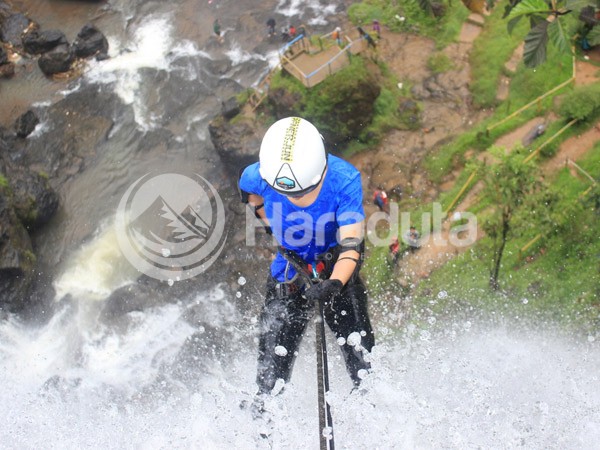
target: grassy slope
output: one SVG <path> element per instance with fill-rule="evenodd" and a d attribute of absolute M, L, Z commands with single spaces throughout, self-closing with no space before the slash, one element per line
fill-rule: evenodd
<path fill-rule="evenodd" d="M 519 249 L 536 235 L 535 230 L 528 231 L 521 238 L 511 241 L 505 257 L 500 280 L 503 292 L 493 293 L 488 288 L 488 260 L 479 245 L 456 258 L 422 282 L 411 295 L 413 313 L 427 309 L 450 313 L 462 308 L 504 312 L 509 311 L 514 317 L 523 314 L 565 323 L 585 324 L 584 328 L 593 328 L 598 320 L 600 298 L 598 257 L 600 250 L 598 215 L 588 207 L 572 218 L 575 225 L 572 234 L 557 235 L 539 242 L 529 249 L 529 259 L 520 259 Z M 504 65 L 525 34 L 525 28 L 517 28 L 511 37 L 506 33 L 506 22 L 501 18 L 502 8 L 497 8 L 486 20 L 485 30 L 476 41 L 471 57 L 471 63 L 474 76 L 473 91 L 475 102 L 483 107 L 495 107 L 492 117 L 430 155 L 424 165 L 432 180 L 439 182 L 453 168 L 466 166 L 451 190 L 440 196 L 441 205 L 447 205 L 456 194 L 468 176 L 469 168 L 464 155 L 469 150 L 485 150 L 500 136 L 511 131 L 536 116 L 545 114 L 553 108 L 552 98 L 546 99 L 487 134 L 486 128 L 573 76 L 570 55 L 559 55 L 550 46 L 548 62 L 535 70 L 526 69 L 521 63 L 514 74 L 508 73 Z M 373 294 L 401 289 L 389 283 L 394 275 L 386 262 L 387 248 L 371 248 L 364 268 Z M 589 185 L 589 181 L 574 177 L 564 170 L 552 180 L 554 187 L 565 194 L 565 202 L 581 202 L 579 196 Z M 600 175 L 600 143 L 581 164 L 598 179 Z M 510 96 L 500 105 L 496 100 L 497 87 L 501 74 L 511 77 Z M 561 136 L 556 144 L 585 129 L 590 124 L 581 124 Z M 563 120 L 550 125 L 546 136 L 550 135 L 564 125 Z M 570 85 L 561 91 L 571 89 Z"/>

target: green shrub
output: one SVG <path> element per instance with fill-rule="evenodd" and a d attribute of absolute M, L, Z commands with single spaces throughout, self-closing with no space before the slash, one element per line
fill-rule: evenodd
<path fill-rule="evenodd" d="M 596 116 L 600 111 L 600 84 L 597 83 L 584 86 L 578 87 L 565 95 L 558 109 L 559 115 L 568 120 L 576 119 L 584 121 Z"/>

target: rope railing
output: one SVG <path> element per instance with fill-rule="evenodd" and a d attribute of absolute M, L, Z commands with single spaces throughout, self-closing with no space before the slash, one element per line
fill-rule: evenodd
<path fill-rule="evenodd" d="M 486 128 L 486 132 L 488 135 L 490 131 L 499 126 L 505 123 L 509 120 L 518 115 L 532 106 L 539 103 L 545 98 L 566 86 L 571 83 L 575 81 L 576 75 L 576 60 L 574 55 L 572 61 L 572 75 L 570 78 L 556 86 L 554 88 L 533 100 L 509 115 L 498 122 Z"/>
<path fill-rule="evenodd" d="M 576 123 L 577 123 L 578 119 L 574 119 L 568 123 L 537 148 L 528 156 L 524 159 L 524 163 L 528 162 L 536 156 L 538 155 L 541 150 L 568 129 Z"/>

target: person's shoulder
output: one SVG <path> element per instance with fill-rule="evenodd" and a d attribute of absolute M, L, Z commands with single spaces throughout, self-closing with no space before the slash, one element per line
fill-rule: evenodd
<path fill-rule="evenodd" d="M 248 166 L 241 170 L 240 177 L 240 185 L 249 187 L 253 185 L 256 189 L 263 181 L 259 171 L 259 163 L 257 162 Z"/>
<path fill-rule="evenodd" d="M 349 162 L 339 157 L 329 154 L 328 157 L 328 164 L 332 171 L 336 174 L 342 176 L 355 177 L 361 173 Z"/>
<path fill-rule="evenodd" d="M 360 172 L 350 163 L 341 158 L 332 155 L 328 155 L 328 172 L 329 182 L 332 190 L 340 193 L 347 192 L 353 192 L 357 189 L 361 189 L 361 183 Z"/>

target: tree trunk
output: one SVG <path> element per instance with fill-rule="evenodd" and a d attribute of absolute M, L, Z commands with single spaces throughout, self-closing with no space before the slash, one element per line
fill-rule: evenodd
<path fill-rule="evenodd" d="M 504 250 L 507 240 L 508 233 L 510 228 L 510 214 L 505 212 L 502 216 L 502 229 L 500 245 L 496 253 L 495 257 L 494 264 L 490 277 L 490 288 L 495 291 L 499 289 L 499 285 L 498 281 L 500 268 Z"/>

